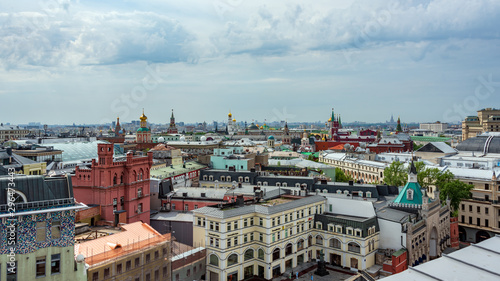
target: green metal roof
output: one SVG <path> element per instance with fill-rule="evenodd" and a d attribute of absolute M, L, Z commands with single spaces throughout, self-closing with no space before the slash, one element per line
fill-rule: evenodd
<path fill-rule="evenodd" d="M 417 183 L 419 182 L 408 182 L 396 198 L 395 200 L 394 198 L 394 203 L 405 204 L 422 205 L 422 199 L 423 195 L 421 191 L 421 186 Z M 413 196 L 412 200 L 408 200 L 407 193 L 408 189 L 412 189 L 413 191 Z"/>
<path fill-rule="evenodd" d="M 416 141 L 433 142 L 446 142 L 450 140 L 452 138 L 444 137 L 437 137 L 419 136 L 410 136 L 411 140 Z"/>
<path fill-rule="evenodd" d="M 142 128 L 137 129 L 137 133 L 138 132 L 150 131 L 149 128 L 144 128 L 140 127 Z"/>
<path fill-rule="evenodd" d="M 392 256 L 398 257 L 399 256 L 405 252 L 406 252 L 406 249 L 403 248 L 393 253 Z"/>

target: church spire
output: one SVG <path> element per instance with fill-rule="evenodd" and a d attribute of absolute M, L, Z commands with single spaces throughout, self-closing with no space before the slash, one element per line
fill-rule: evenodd
<path fill-rule="evenodd" d="M 401 124 L 400 121 L 400 117 L 398 116 L 396 131 L 398 134 L 398 132 L 402 132 Z"/>

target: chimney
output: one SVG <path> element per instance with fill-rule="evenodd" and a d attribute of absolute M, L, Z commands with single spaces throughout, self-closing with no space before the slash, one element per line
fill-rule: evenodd
<path fill-rule="evenodd" d="M 243 195 L 239 194 L 241 195 L 237 195 L 236 202 L 236 206 L 244 206 L 244 199 Z"/>

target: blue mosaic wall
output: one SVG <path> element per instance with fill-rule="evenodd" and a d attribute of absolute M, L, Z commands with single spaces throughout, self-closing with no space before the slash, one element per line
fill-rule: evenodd
<path fill-rule="evenodd" d="M 19 216 L 16 223 L 17 227 L 17 242 L 15 252 L 17 254 L 25 254 L 34 252 L 39 249 L 50 247 L 65 247 L 74 245 L 75 223 L 75 219 L 76 215 L 74 211 L 58 211 L 60 212 L 45 213 L 33 215 L 28 215 L 22 216 L 22 221 L 19 221 Z M 7 219 L 6 223 L 2 223 L 0 227 L 0 254 L 8 254 L 10 246 L 7 243 L 8 231 L 7 227 L 9 222 Z M 39 242 L 36 241 L 36 222 L 42 222 L 40 221 L 46 222 L 46 236 L 45 241 Z M 53 221 L 60 221 L 60 230 L 61 234 L 59 239 L 52 239 L 51 227 Z"/>

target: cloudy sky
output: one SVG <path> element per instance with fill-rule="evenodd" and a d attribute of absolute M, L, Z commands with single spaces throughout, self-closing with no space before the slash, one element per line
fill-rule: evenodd
<path fill-rule="evenodd" d="M 108 122 L 118 116 L 125 121 L 137 119 L 143 107 L 152 123 L 167 123 L 172 107 L 179 122 L 225 120 L 230 109 L 237 120 L 250 120 L 326 121 L 333 106 L 346 122 L 358 121 L 373 122 L 386 121 L 393 114 L 404 122 L 457 121 L 483 107 L 500 107 L 500 1 L 456 0 L 412 1 L 372 0 L 368 1 L 324 0 L 309 1 L 211 0 L 206 1 L 134 0 L 122 1 L 19 0 L 0 1 L 0 121 L 14 123 L 39 122 L 51 124 L 92 123 Z"/>

